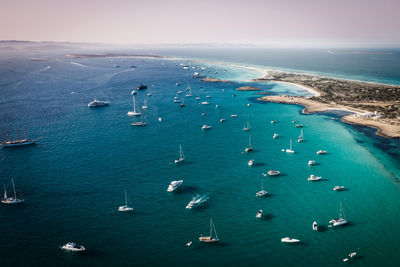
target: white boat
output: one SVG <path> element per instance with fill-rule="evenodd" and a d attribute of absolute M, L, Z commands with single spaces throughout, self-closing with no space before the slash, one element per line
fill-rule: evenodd
<path fill-rule="evenodd" d="M 200 97 L 199 96 L 195 96 L 197 97 L 194 99 L 199 100 L 200 100 Z"/>
<path fill-rule="evenodd" d="M 316 221 L 314 221 L 312 227 L 312 228 L 314 231 L 318 231 L 318 226 Z"/>
<path fill-rule="evenodd" d="M 308 181 L 317 181 L 321 179 L 323 177 L 319 176 L 316 176 L 312 174 L 308 177 Z"/>
<path fill-rule="evenodd" d="M 263 185 L 263 179 L 262 182 L 261 190 L 256 193 L 256 197 L 263 197 L 267 195 L 268 193 L 268 192 L 264 190 Z"/>
<path fill-rule="evenodd" d="M 202 105 L 209 105 L 210 103 L 206 101 L 201 102 Z"/>
<path fill-rule="evenodd" d="M 254 150 L 252 146 L 252 140 L 250 135 L 249 138 L 249 147 L 245 148 L 245 150 L 243 150 L 247 153 L 250 152 Z"/>
<path fill-rule="evenodd" d="M 253 159 L 252 159 L 248 161 L 248 166 L 252 167 L 254 164 L 255 160 Z"/>
<path fill-rule="evenodd" d="M 101 101 L 96 99 L 93 100 L 95 101 L 90 102 L 88 105 L 88 107 L 96 107 L 107 106 L 111 103 L 105 101 Z"/>
<path fill-rule="evenodd" d="M 133 123 L 130 124 L 133 126 L 145 126 L 148 124 L 143 120 L 143 116 L 139 116 L 141 117 L 141 121 L 136 121 L 136 116 Z"/>
<path fill-rule="evenodd" d="M 174 161 L 175 163 L 179 163 L 184 161 L 185 159 L 185 158 L 182 147 L 180 144 L 179 148 L 180 146 L 180 153 L 179 158 Z"/>
<path fill-rule="evenodd" d="M 171 181 L 171 182 L 168 187 L 167 192 L 173 192 L 179 188 L 183 182 L 183 180 L 178 180 L 176 181 Z"/>
<path fill-rule="evenodd" d="M 200 128 L 203 130 L 208 130 L 212 128 L 212 126 L 208 125 L 204 125 Z"/>
<path fill-rule="evenodd" d="M 342 203 L 340 203 L 340 209 L 339 218 L 333 219 L 328 222 L 331 223 L 334 227 L 337 226 L 343 225 L 347 223 L 347 220 L 345 218 L 344 212 L 343 210 Z"/>
<path fill-rule="evenodd" d="M 335 191 L 340 191 L 344 190 L 344 186 L 336 186 L 332 189 Z"/>
<path fill-rule="evenodd" d="M 176 99 L 174 99 L 174 103 L 180 103 L 180 100 Z"/>
<path fill-rule="evenodd" d="M 215 108 L 219 108 L 219 107 L 218 103 L 216 106 L 215 104 Z"/>
<path fill-rule="evenodd" d="M 263 210 L 259 210 L 256 215 L 256 218 L 262 218 L 262 216 Z"/>
<path fill-rule="evenodd" d="M 231 114 L 230 117 L 235 118 L 239 116 L 236 114 Z"/>
<path fill-rule="evenodd" d="M 199 206 L 206 202 L 208 199 L 208 197 L 204 196 L 206 195 L 202 196 L 196 195 L 196 196 L 192 198 L 190 202 L 187 204 L 186 209 L 191 209 Z"/>
<path fill-rule="evenodd" d="M 149 92 L 148 94 L 147 92 L 147 96 L 151 96 L 153 95 Z"/>
<path fill-rule="evenodd" d="M 222 123 L 226 120 L 223 118 L 221 118 L 220 121 Z"/>
<path fill-rule="evenodd" d="M 273 138 L 276 139 L 279 135 L 276 133 L 274 133 Z"/>
<path fill-rule="evenodd" d="M 136 103 L 134 94 L 132 94 L 133 102 L 133 111 L 128 111 L 127 114 L 129 116 L 140 116 L 141 114 L 141 112 L 137 111 L 136 108 Z"/>
<path fill-rule="evenodd" d="M 296 123 L 296 120 L 292 120 L 292 123 Z"/>
<path fill-rule="evenodd" d="M 192 97 L 193 96 L 192 93 L 191 88 L 189 83 L 188 86 L 186 89 L 187 92 L 186 97 Z"/>
<path fill-rule="evenodd" d="M 277 122 L 275 120 L 271 120 L 270 123 L 273 124 Z"/>
<path fill-rule="evenodd" d="M 15 187 L 15 185 L 13 179 L 11 179 L 14 193 L 14 196 L 12 197 L 8 197 L 7 194 L 5 184 L 4 187 L 4 196 L 2 200 L 1 199 L 1 203 L 6 204 L 20 204 L 24 202 L 24 199 L 21 199 L 17 198 Z"/>
<path fill-rule="evenodd" d="M 148 107 L 146 99 L 145 98 L 144 103 L 142 106 L 142 109 L 148 109 Z"/>
<path fill-rule="evenodd" d="M 62 249 L 66 251 L 81 252 L 86 250 L 84 246 L 80 245 L 75 244 L 77 243 L 70 242 L 66 244 L 65 243 L 62 247 L 61 245 L 61 249 Z"/>
<path fill-rule="evenodd" d="M 303 130 L 303 128 L 301 128 L 301 132 L 299 137 L 298 138 L 297 142 L 299 143 L 304 141 Z"/>
<path fill-rule="evenodd" d="M 158 121 L 161 122 L 162 122 L 162 117 L 158 117 Z"/>
<path fill-rule="evenodd" d="M 248 131 L 252 128 L 250 128 L 250 124 L 247 120 L 247 125 L 245 125 L 244 124 L 243 131 Z"/>
<path fill-rule="evenodd" d="M 186 243 L 187 248 L 188 247 L 192 245 L 192 241 L 190 241 Z"/>
<path fill-rule="evenodd" d="M 313 160 L 309 160 L 308 163 L 309 166 L 315 165 L 316 163 L 317 162 Z"/>
<path fill-rule="evenodd" d="M 182 97 L 182 103 L 181 101 L 180 107 L 185 107 L 184 100 Z"/>
<path fill-rule="evenodd" d="M 248 102 L 247 107 L 250 107 L 252 105 L 249 103 Z"/>
<path fill-rule="evenodd" d="M 295 127 L 298 128 L 302 128 L 304 126 L 301 124 L 296 124 Z"/>
<path fill-rule="evenodd" d="M 200 243 L 201 242 L 210 243 L 218 242 L 219 241 L 215 227 L 211 218 L 210 219 L 210 232 L 209 236 L 202 236 L 202 234 L 199 238 Z M 215 234 L 214 238 L 213 236 L 213 231 Z"/>
<path fill-rule="evenodd" d="M 292 139 L 290 139 L 290 148 L 285 150 L 286 153 L 295 153 L 294 149 L 293 151 L 292 148 Z"/>
<path fill-rule="evenodd" d="M 327 154 L 327 151 L 323 150 L 320 150 L 315 153 L 318 155 Z"/>
<path fill-rule="evenodd" d="M 276 176 L 280 174 L 280 171 L 272 170 L 271 168 L 271 170 L 267 172 L 269 176 Z"/>
<path fill-rule="evenodd" d="M 125 205 L 121 206 L 119 206 L 118 211 L 120 212 L 133 211 L 133 208 L 128 206 L 127 198 L 127 194 L 125 190 Z"/>
<path fill-rule="evenodd" d="M 131 92 L 132 96 L 133 95 L 137 93 L 137 91 L 133 89 Z"/>
<path fill-rule="evenodd" d="M 211 96 L 207 95 L 206 94 L 206 98 L 211 98 Z"/>
<path fill-rule="evenodd" d="M 178 94 L 180 94 L 184 91 L 179 90 L 177 93 Z"/>
<path fill-rule="evenodd" d="M 288 243 L 298 243 L 301 241 L 298 239 L 296 239 L 288 237 L 285 237 L 281 239 L 281 242 Z"/>

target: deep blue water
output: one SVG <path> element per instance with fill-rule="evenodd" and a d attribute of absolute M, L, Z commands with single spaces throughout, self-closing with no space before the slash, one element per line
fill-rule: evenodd
<path fill-rule="evenodd" d="M 0 150 L 0 179 L 11 191 L 10 178 L 14 178 L 18 193 L 25 197 L 25 204 L 18 207 L 0 205 L 0 259 L 5 266 L 43 265 L 128 266 L 236 265 L 303 266 L 338 266 L 349 252 L 357 251 L 360 256 L 353 266 L 399 266 L 398 250 L 400 231 L 396 223 L 400 220 L 399 163 L 399 141 L 377 137 L 371 129 L 346 125 L 335 119 L 336 114 L 300 115 L 301 107 L 259 102 L 253 92 L 235 92 L 236 87 L 250 84 L 246 82 L 226 83 L 204 83 L 192 78 L 192 74 L 202 66 L 217 76 L 251 76 L 250 72 L 223 67 L 190 63 L 196 69 L 184 70 L 176 60 L 134 59 L 135 69 L 130 68 L 132 59 L 69 59 L 60 54 L 49 55 L 46 61 L 31 61 L 32 54 L 1 54 L 0 63 L 0 139 L 7 139 L 7 131 L 26 128 L 32 138 L 43 137 L 36 146 Z M 146 98 L 149 108 L 143 112 L 148 125 L 141 128 L 131 126 L 132 118 L 125 115 L 132 107 L 130 91 L 142 83 L 147 84 L 149 89 L 138 92 L 136 99 L 140 107 Z M 274 65 L 281 68 L 312 70 L 333 73 L 332 66 L 318 69 L 316 62 L 301 63 L 301 55 L 290 64 L 288 55 L 279 55 L 287 65 Z M 203 102 L 209 94 L 209 106 L 200 105 L 194 97 L 185 97 L 186 107 L 182 108 L 172 102 L 177 90 L 185 90 L 187 83 Z M 214 221 L 221 242 L 217 245 L 200 244 L 197 240 L 201 233 L 207 234 L 210 216 Z M 300 130 L 291 124 L 292 119 L 304 124 L 305 143 L 294 143 L 295 155 L 284 154 L 280 149 L 289 147 L 289 139 L 296 140 Z M 350 225 L 337 229 L 328 228 L 328 221 L 338 216 L 341 201 Z M 267 92 L 302 94 L 307 92 L 271 83 L 258 85 Z M 208 194 L 210 199 L 202 208 L 189 211 L 184 208 L 195 194 Z M 228 57 L 227 53 L 209 50 L 196 56 L 238 62 L 247 55 Z M 84 245 L 88 251 L 82 254 L 64 253 L 58 246 L 70 241 Z M 116 209 L 124 202 L 124 190 L 128 191 L 129 201 L 136 211 L 128 214 L 119 214 Z M 184 183 L 180 191 L 172 194 L 166 192 L 169 181 L 183 178 Z M 86 106 L 94 98 L 110 101 L 110 107 L 91 109 Z M 399 78 L 397 70 L 391 70 L 370 79 L 395 80 Z M 281 243 L 279 239 L 286 236 L 298 238 L 304 242 L 296 247 Z M 172 162 L 179 154 L 179 145 L 183 146 L 187 160 L 178 167 Z M 269 197 L 260 200 L 253 195 L 260 189 L 262 178 Z M 251 133 L 255 150 L 252 154 L 242 154 Z M 272 178 L 261 176 L 270 169 L 279 169 L 283 175 Z M 313 183 L 306 181 L 310 174 L 322 175 L 325 181 Z M 349 71 L 349 76 L 366 76 L 361 62 L 359 70 Z M 349 191 L 335 192 L 331 189 L 336 185 L 344 185 Z M 255 215 L 258 209 L 264 209 L 264 220 L 256 220 Z M 323 231 L 312 232 L 312 221 L 317 221 Z M 212 130 L 204 132 L 199 129 L 204 124 L 212 124 Z M 252 130 L 246 133 L 241 129 L 248 120 Z M 315 159 L 319 164 L 312 167 L 306 166 L 309 159 Z M 319 157 L 315 152 L 323 148 L 330 153 Z M 248 59 L 247 64 L 273 65 Z M 257 161 L 251 169 L 246 163 L 253 158 Z M 271 137 L 276 131 L 281 136 L 276 140 Z M 190 240 L 194 241 L 191 247 L 184 246 Z M 228 119 L 223 123 L 218 122 L 221 117 Z M 179 56 L 192 56 L 184 51 Z M 238 114 L 238 118 L 231 118 L 230 114 Z M 177 88 L 176 81 L 184 84 Z"/>

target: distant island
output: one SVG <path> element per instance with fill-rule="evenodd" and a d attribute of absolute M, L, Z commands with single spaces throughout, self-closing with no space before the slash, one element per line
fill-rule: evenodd
<path fill-rule="evenodd" d="M 235 90 L 240 91 L 260 91 L 261 89 L 257 87 L 249 86 L 241 86 L 243 87 L 239 87 Z"/>
<path fill-rule="evenodd" d="M 201 81 L 206 82 L 215 82 L 213 83 L 218 82 L 223 82 L 225 83 L 230 81 L 224 80 L 223 80 L 216 78 L 201 78 Z"/>
<path fill-rule="evenodd" d="M 129 54 L 111 53 L 102 53 L 100 54 L 67 54 L 66 57 L 73 58 L 97 58 L 116 57 L 134 57 L 151 58 L 155 58 L 159 59 L 164 57 L 157 55 L 149 55 L 143 54 L 145 55 L 137 54 Z"/>

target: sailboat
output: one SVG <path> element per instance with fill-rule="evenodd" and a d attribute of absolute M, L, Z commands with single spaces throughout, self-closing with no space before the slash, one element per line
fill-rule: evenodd
<path fill-rule="evenodd" d="M 18 199 L 16 195 L 15 185 L 13 179 L 11 179 L 13 187 L 14 195 L 14 197 L 8 197 L 7 194 L 5 184 L 4 187 L 4 197 L 1 201 L 2 203 L 7 204 L 19 204 L 24 202 L 24 200 L 22 199 Z"/>
<path fill-rule="evenodd" d="M 136 110 L 136 104 L 135 97 L 133 93 L 130 94 L 132 94 L 133 102 L 133 111 L 128 111 L 127 114 L 129 116 L 140 116 L 141 114 L 140 112 Z"/>
<path fill-rule="evenodd" d="M 192 93 L 191 88 L 189 83 L 188 86 L 186 90 L 187 90 L 186 98 L 187 97 L 192 97 Z"/>
<path fill-rule="evenodd" d="M 247 153 L 253 151 L 254 150 L 251 143 L 251 136 L 249 136 L 249 147 L 245 148 L 245 152 Z"/>
<path fill-rule="evenodd" d="M 179 148 L 180 146 L 180 154 L 179 158 L 174 161 L 175 163 L 179 163 L 184 161 L 185 159 L 185 158 L 182 147 L 180 144 Z"/>
<path fill-rule="evenodd" d="M 142 121 L 136 121 L 136 116 L 133 123 L 130 124 L 133 126 L 145 126 L 148 124 L 143 120 L 143 116 L 140 116 L 141 120 Z"/>
<path fill-rule="evenodd" d="M 250 126 L 249 122 L 247 120 L 247 125 L 244 125 L 243 130 L 244 131 L 249 131 L 251 129 Z"/>
<path fill-rule="evenodd" d="M 182 104 L 181 102 L 180 107 L 185 107 L 184 100 L 182 97 Z"/>
<path fill-rule="evenodd" d="M 200 243 L 201 242 L 210 243 L 217 242 L 219 241 L 215 227 L 211 218 L 210 219 L 210 235 L 208 236 L 202 236 L 202 234 L 199 238 Z M 213 232 L 215 233 L 215 237 L 213 237 Z"/>
<path fill-rule="evenodd" d="M 295 153 L 294 149 L 293 151 L 292 148 L 292 139 L 290 139 L 290 148 L 285 150 L 286 153 Z"/>
<path fill-rule="evenodd" d="M 299 143 L 303 141 L 304 140 L 303 133 L 303 128 L 301 128 L 301 132 L 299 137 L 298 138 L 297 142 L 299 142 Z"/>
<path fill-rule="evenodd" d="M 26 129 L 24 129 L 25 138 L 20 138 L 18 133 L 18 129 L 16 129 L 16 133 L 17 139 L 13 140 L 11 140 L 9 132 L 8 135 L 8 141 L 2 142 L 0 143 L 0 147 L 8 147 L 21 146 L 32 145 L 36 143 L 36 141 L 40 140 L 40 138 L 34 139 L 29 139 Z"/>
<path fill-rule="evenodd" d="M 124 206 L 120 206 L 118 209 L 119 212 L 133 211 L 133 208 L 128 206 L 127 199 L 127 194 L 125 189 L 125 204 Z"/>
<path fill-rule="evenodd" d="M 268 194 L 268 192 L 263 189 L 263 181 L 262 179 L 262 183 L 261 190 L 260 191 L 256 193 L 256 197 L 262 197 Z"/>
<path fill-rule="evenodd" d="M 148 107 L 146 99 L 145 98 L 144 103 L 142 106 L 142 109 L 148 109 Z"/>
<path fill-rule="evenodd" d="M 339 218 L 333 219 L 328 222 L 331 223 L 334 227 L 337 226 L 343 225 L 347 223 L 347 219 L 346 221 L 345 217 L 342 204 L 340 201 L 340 211 Z"/>

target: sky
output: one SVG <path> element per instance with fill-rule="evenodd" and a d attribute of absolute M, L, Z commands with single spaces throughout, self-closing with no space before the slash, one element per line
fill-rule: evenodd
<path fill-rule="evenodd" d="M 0 0 L 0 40 L 60 41 L 77 42 L 95 42 L 115 44 L 215 43 L 250 44 L 283 47 L 353 46 L 368 47 L 400 47 L 400 0 L 195 0 L 31 0 Z"/>

